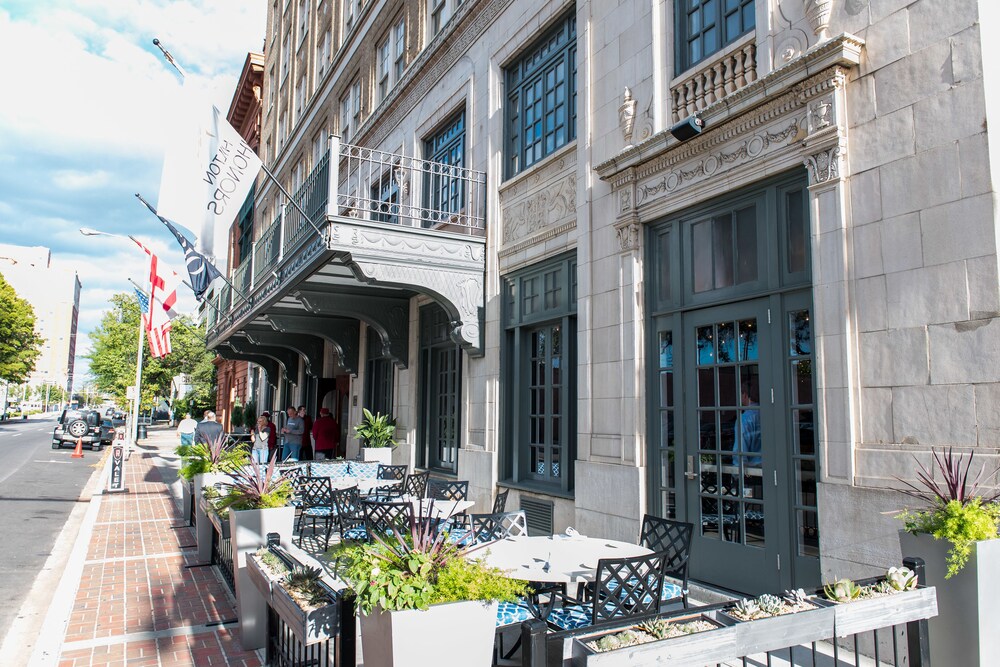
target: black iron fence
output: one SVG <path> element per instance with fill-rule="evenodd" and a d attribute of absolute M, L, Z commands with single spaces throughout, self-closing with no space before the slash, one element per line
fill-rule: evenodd
<path fill-rule="evenodd" d="M 930 667 L 930 656 L 927 617 L 903 623 L 879 626 L 879 619 L 873 619 L 869 628 L 842 636 L 819 638 L 815 641 L 776 648 L 747 655 L 734 655 L 719 662 L 714 656 L 710 663 L 722 667 L 907 667 Z M 590 664 L 578 656 L 572 658 L 567 641 L 606 628 L 608 632 L 622 629 L 622 623 L 613 621 L 569 631 L 552 632 L 544 620 L 532 619 L 522 623 L 520 628 L 521 660 L 522 667 L 561 667 L 565 664 Z M 695 611 L 703 613 L 722 610 L 732 604 L 728 602 L 709 606 L 699 607 L 658 615 L 666 620 L 689 615 Z M 921 587 L 925 582 L 924 563 L 920 558 L 906 558 L 904 564 L 916 573 Z M 601 665 L 625 665 L 629 662 L 600 661 Z M 684 664 L 695 664 L 695 660 L 685 660 Z"/>
<path fill-rule="evenodd" d="M 220 520 L 212 520 L 213 528 L 211 550 L 211 563 L 218 567 L 220 573 L 230 590 L 235 594 L 235 573 L 231 538 Z"/>

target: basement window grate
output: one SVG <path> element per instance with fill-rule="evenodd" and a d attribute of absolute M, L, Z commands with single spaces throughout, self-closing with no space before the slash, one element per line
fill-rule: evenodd
<path fill-rule="evenodd" d="M 527 497 L 522 495 L 520 498 L 520 507 L 525 513 L 527 522 L 528 534 L 531 536 L 547 536 L 553 534 L 553 524 L 554 502 Z"/>

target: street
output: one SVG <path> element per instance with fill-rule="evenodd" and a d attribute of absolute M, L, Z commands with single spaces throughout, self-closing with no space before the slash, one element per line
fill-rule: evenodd
<path fill-rule="evenodd" d="M 0 533 L 3 537 L 5 555 L 0 560 L 0 639 L 6 635 L 35 580 L 53 549 L 56 539 L 79 500 L 84 487 L 104 453 L 86 451 L 83 459 L 71 459 L 72 449 L 51 450 L 51 433 L 58 413 L 50 413 L 44 417 L 36 415 L 25 421 L 3 421 L 0 425 Z"/>

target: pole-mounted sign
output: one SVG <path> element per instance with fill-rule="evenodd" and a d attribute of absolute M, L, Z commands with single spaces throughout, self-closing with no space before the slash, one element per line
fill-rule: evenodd
<path fill-rule="evenodd" d="M 112 449 L 111 464 L 108 487 L 108 492 L 124 492 L 128 490 L 124 486 L 124 470 L 125 448 L 126 443 L 125 436 L 125 429 L 120 427 L 117 430 L 115 441 Z"/>

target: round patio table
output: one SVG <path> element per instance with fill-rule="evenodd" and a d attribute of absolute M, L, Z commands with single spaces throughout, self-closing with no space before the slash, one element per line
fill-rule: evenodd
<path fill-rule="evenodd" d="M 528 536 L 510 537 L 490 543 L 471 554 L 475 558 L 482 558 L 488 565 L 504 571 L 512 578 L 536 582 L 575 584 L 594 581 L 598 561 L 603 558 L 618 558 L 639 556 L 653 553 L 650 549 L 635 544 L 601 538 L 560 535 L 549 536 Z"/>

